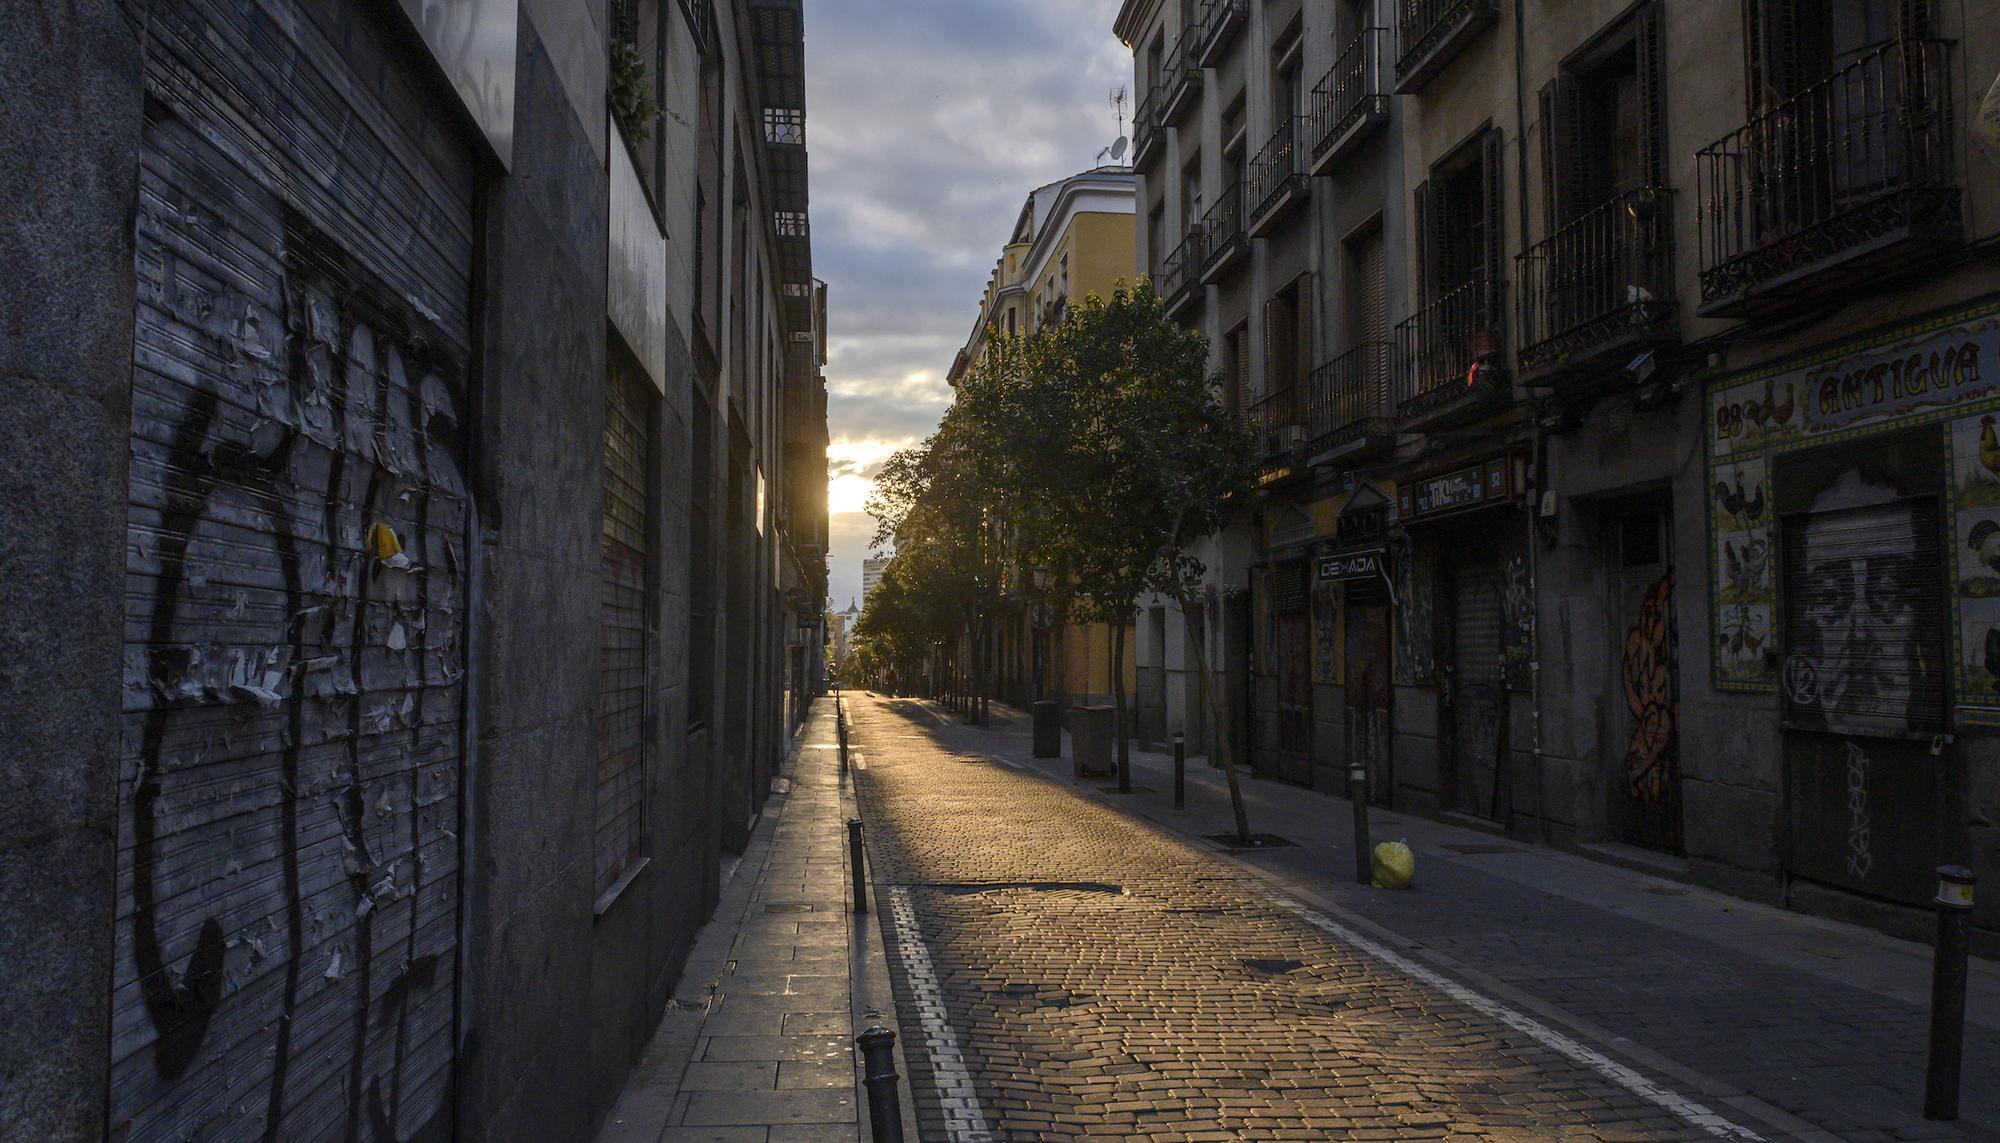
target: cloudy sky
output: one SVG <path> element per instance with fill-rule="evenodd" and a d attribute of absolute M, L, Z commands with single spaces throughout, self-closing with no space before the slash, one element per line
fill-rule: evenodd
<path fill-rule="evenodd" d="M 832 539 L 830 594 L 841 609 L 859 592 L 860 568 L 874 524 L 861 510 L 877 467 L 894 450 L 932 431 L 950 396 L 944 374 L 970 331 L 987 278 L 1030 189 L 1091 166 L 1118 132 L 1108 94 L 1130 83 L 1130 56 L 1109 32 L 1119 0 L 811 0 L 805 5 L 814 268 L 829 285 L 829 397 Z"/>

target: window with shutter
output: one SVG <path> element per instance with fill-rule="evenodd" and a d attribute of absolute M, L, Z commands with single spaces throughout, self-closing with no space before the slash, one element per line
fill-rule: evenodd
<path fill-rule="evenodd" d="M 1419 182 L 1412 195 L 1412 217 L 1417 224 L 1412 228 L 1415 247 L 1414 268 L 1417 301 L 1420 305 L 1434 297 L 1437 290 L 1437 275 L 1430 261 L 1436 242 L 1433 236 L 1435 226 L 1428 180 Z"/>
<path fill-rule="evenodd" d="M 1504 257 L 1503 230 L 1504 195 L 1504 150 L 1501 131 L 1490 128 L 1483 137 L 1480 164 L 1481 186 L 1481 220 L 1482 262 L 1479 271 L 1484 287 L 1482 327 L 1496 332 L 1502 328 L 1502 265 Z"/>
<path fill-rule="evenodd" d="M 1659 188 L 1668 186 L 1665 92 L 1665 39 L 1663 6 L 1655 0 L 1644 7 L 1635 17 L 1634 40 L 1636 60 L 1641 177 L 1645 186 Z"/>
<path fill-rule="evenodd" d="M 604 445 L 601 612 L 600 625 L 600 687 L 596 716 L 598 746 L 596 828 L 596 890 L 601 896 L 617 886 L 637 862 L 642 846 L 648 617 L 650 610 L 648 553 L 653 391 L 634 369 L 615 359 L 609 380 Z"/>

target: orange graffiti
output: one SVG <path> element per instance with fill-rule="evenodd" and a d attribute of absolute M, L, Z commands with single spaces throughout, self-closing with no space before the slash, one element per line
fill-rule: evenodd
<path fill-rule="evenodd" d="M 1640 801 L 1660 802 L 1669 790 L 1675 764 L 1673 745 L 1677 719 L 1674 673 L 1675 663 L 1674 634 L 1671 619 L 1671 594 L 1675 576 L 1670 569 L 1648 591 L 1637 622 L 1627 633 L 1622 658 L 1623 683 L 1627 705 L 1634 717 L 1634 727 L 1624 763 L 1631 795 Z"/>

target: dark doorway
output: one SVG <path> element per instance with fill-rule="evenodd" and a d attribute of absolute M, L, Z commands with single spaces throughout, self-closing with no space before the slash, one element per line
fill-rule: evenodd
<path fill-rule="evenodd" d="M 1350 765 L 1364 765 L 1368 776 L 1371 802 L 1388 807 L 1392 803 L 1393 781 L 1391 748 L 1391 658 L 1387 591 L 1380 582 L 1349 584 L 1346 588 L 1346 620 L 1344 636 L 1344 727 L 1346 754 Z"/>
<path fill-rule="evenodd" d="M 1292 559 L 1273 564 L 1274 656 L 1277 684 L 1277 735 L 1273 751 L 1278 778 L 1308 786 L 1312 780 L 1312 631 L 1307 599 L 1308 565 L 1305 559 Z"/>

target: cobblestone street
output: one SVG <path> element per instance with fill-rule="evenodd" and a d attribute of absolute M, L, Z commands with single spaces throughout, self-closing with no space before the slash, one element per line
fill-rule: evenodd
<path fill-rule="evenodd" d="M 1561 1031 L 1494 1002 L 1295 900 L 1247 869 L 977 749 L 994 733 L 945 726 L 926 704 L 850 694 L 860 793 L 924 1139 L 1574 1139 L 1643 1140 L 1782 1137 L 1732 1110 L 1725 1114 Z"/>

